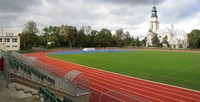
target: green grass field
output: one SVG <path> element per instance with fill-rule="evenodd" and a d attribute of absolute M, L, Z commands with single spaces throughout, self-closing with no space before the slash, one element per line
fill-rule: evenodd
<path fill-rule="evenodd" d="M 200 54 L 198 53 L 173 52 L 148 51 L 135 51 L 133 52 L 118 52 L 96 53 L 76 54 L 54 55 L 48 55 L 48 56 L 80 64 L 100 69 L 118 73 L 126 75 L 135 77 L 154 81 L 177 86 L 188 88 L 196 90 L 200 90 Z"/>

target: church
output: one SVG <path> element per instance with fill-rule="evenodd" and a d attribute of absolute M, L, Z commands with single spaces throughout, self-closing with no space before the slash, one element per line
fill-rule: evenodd
<path fill-rule="evenodd" d="M 157 35 L 157 36 L 160 41 L 161 44 L 163 41 L 163 39 L 166 39 L 168 43 L 168 47 L 167 44 L 163 44 L 164 47 L 177 48 L 187 48 L 188 45 L 187 40 L 188 39 L 187 35 L 183 30 L 179 30 L 174 28 L 173 23 L 170 28 L 166 27 L 165 29 L 159 29 L 159 23 L 157 14 L 157 10 L 155 6 L 155 4 L 152 9 L 149 25 L 149 30 L 147 34 L 146 48 L 147 47 L 152 47 L 153 45 L 152 40 L 153 36 Z"/>

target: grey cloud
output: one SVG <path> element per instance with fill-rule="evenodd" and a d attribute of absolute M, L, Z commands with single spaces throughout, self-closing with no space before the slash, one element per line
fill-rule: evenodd
<path fill-rule="evenodd" d="M 160 5 L 159 6 L 160 10 L 159 8 L 158 13 L 160 13 L 163 20 L 163 22 L 168 23 L 172 23 L 170 22 L 174 23 L 182 21 L 188 19 L 192 19 L 194 15 L 196 15 L 200 10 L 200 5 L 199 7 L 200 2 L 199 0 L 195 0 L 189 1 L 190 0 L 187 0 L 183 1 L 174 1 L 169 4 L 165 3 L 164 3 Z"/>
<path fill-rule="evenodd" d="M 28 6 L 34 5 L 39 3 L 41 1 L 39 0 L 0 0 L 0 11 L 3 12 L 19 12 L 26 11 Z"/>
<path fill-rule="evenodd" d="M 199 7 L 200 1 L 197 2 L 199 3 L 193 3 L 190 5 L 188 5 L 184 7 L 180 10 L 182 12 L 177 13 L 177 18 L 191 17 L 191 15 L 194 15 L 200 11 L 200 5 Z M 178 11 L 177 10 L 177 12 L 178 12 Z"/>
<path fill-rule="evenodd" d="M 95 29 L 99 30 L 104 27 L 105 27 L 111 30 L 115 30 L 121 28 L 125 30 L 129 29 L 135 31 L 140 32 L 137 34 L 146 34 L 148 30 L 148 24 L 153 4 L 153 0 L 19 0 L 15 1 L 11 0 L 0 0 L 0 27 L 5 27 L 9 26 L 16 27 L 22 27 L 26 22 L 30 20 L 34 20 L 37 24 L 39 29 L 51 25 L 56 25 L 58 26 L 62 24 L 66 24 L 75 26 L 79 28 L 83 25 L 88 25 Z M 159 21 L 161 25 L 164 24 L 171 23 L 171 21 L 176 21 L 177 23 L 180 21 L 185 20 L 185 18 L 189 18 L 198 12 L 199 14 L 200 9 L 198 5 L 200 0 L 193 0 L 188 3 L 184 0 L 177 1 L 173 0 L 156 0 L 156 6 L 158 11 Z M 146 31 L 143 29 L 147 29 Z"/>
<path fill-rule="evenodd" d="M 155 1 L 156 4 L 159 4 L 163 2 L 164 1 L 166 0 L 86 0 L 90 2 L 92 2 L 93 1 L 101 3 L 107 3 L 121 5 L 129 5 L 133 6 L 138 5 L 152 5 L 153 3 L 153 1 Z"/>
<path fill-rule="evenodd" d="M 0 27 L 11 27 L 11 23 L 17 20 L 18 18 L 18 17 L 22 16 L 23 13 L 16 13 L 18 12 L 10 13 L 11 12 L 1 13 L 0 11 Z M 18 25 L 17 23 L 16 25 Z"/>
<path fill-rule="evenodd" d="M 17 18 L 13 16 L 12 16 L 0 16 L 0 27 L 10 27 L 9 23 L 10 25 L 10 21 L 12 21 L 12 20 Z"/>

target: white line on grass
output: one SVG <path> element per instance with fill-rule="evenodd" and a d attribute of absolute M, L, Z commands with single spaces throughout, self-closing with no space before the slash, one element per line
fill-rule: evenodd
<path fill-rule="evenodd" d="M 176 71 L 165 76 L 169 76 L 174 75 L 178 73 L 192 69 L 198 68 L 199 65 L 200 67 L 200 64 L 199 64 L 185 68 L 181 70 Z"/>

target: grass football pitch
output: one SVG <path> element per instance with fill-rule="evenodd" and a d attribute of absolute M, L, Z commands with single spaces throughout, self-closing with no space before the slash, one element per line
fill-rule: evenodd
<path fill-rule="evenodd" d="M 96 68 L 121 74 L 135 77 L 149 80 L 163 83 L 178 86 L 196 90 L 200 90 L 200 54 L 198 53 L 175 52 L 170 52 L 152 51 L 135 51 L 131 52 L 113 52 L 95 53 L 73 54 L 62 54 L 48 55 L 48 56 L 59 59 L 67 61 Z"/>

